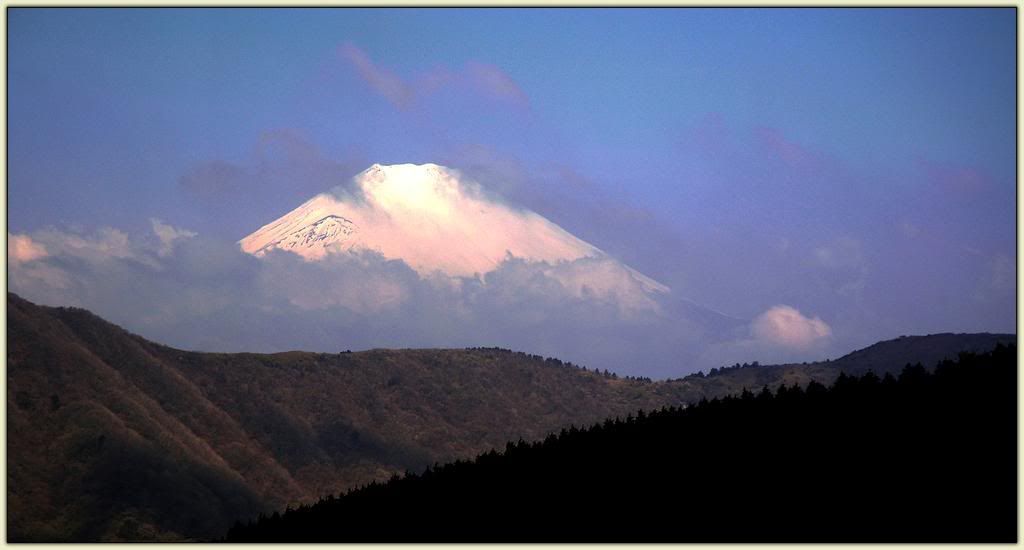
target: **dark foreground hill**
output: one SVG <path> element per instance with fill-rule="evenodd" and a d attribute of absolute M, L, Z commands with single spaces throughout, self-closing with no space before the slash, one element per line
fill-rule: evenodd
<path fill-rule="evenodd" d="M 554 435 L 533 444 L 509 444 L 503 453 L 489 452 L 470 462 L 458 462 L 368 487 L 231 529 L 228 542 L 775 542 L 1017 542 L 1017 479 L 1016 348 L 999 347 L 985 355 L 962 354 L 958 362 L 942 362 L 932 374 L 920 367 L 908 367 L 898 376 L 839 377 L 831 389 L 812 382 L 805 391 L 797 386 L 706 401 L 685 409 L 671 408 Z"/>
<path fill-rule="evenodd" d="M 11 541 L 153 540 L 220 537 L 236 517 L 304 502 L 344 488 L 503 446 L 508 439 L 543 437 L 551 431 L 680 400 L 668 386 L 608 377 L 544 358 L 499 350 L 385 350 L 332 354 L 293 352 L 268 355 L 196 353 L 168 348 L 129 333 L 81 309 L 40 307 L 8 294 L 7 436 L 8 440 L 8 534 Z"/>
<path fill-rule="evenodd" d="M 715 375 L 656 382 L 599 374 L 557 360 L 497 349 L 441 350 L 377 350 L 353 353 L 218 354 L 181 351 L 147 341 L 80 309 L 42 307 L 8 294 L 7 417 L 7 524 L 9 541 L 129 541 L 200 539 L 220 537 L 235 519 L 316 500 L 321 496 L 434 464 L 477 455 L 520 438 L 531 442 L 570 425 L 582 426 L 642 409 L 649 410 L 781 383 L 832 382 L 840 362 L 729 369 Z M 898 350 L 912 343 L 939 357 L 955 357 L 959 350 L 1016 339 L 1007 335 L 952 335 L 908 338 L 891 343 Z M 888 353 L 889 362 L 872 368 L 895 370 L 914 360 Z"/>

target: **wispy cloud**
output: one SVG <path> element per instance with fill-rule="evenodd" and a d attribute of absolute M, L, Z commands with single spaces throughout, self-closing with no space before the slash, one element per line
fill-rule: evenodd
<path fill-rule="evenodd" d="M 179 187 L 195 198 L 213 203 L 280 191 L 290 191 L 291 198 L 300 198 L 329 189 L 344 181 L 367 163 L 363 158 L 349 157 L 337 160 L 328 157 L 301 131 L 291 128 L 279 128 L 261 132 L 245 160 L 238 162 L 216 159 L 200 162 L 189 169 L 179 180 Z"/>
<path fill-rule="evenodd" d="M 864 289 L 869 270 L 863 243 L 857 239 L 847 236 L 832 240 L 814 247 L 810 254 L 808 265 L 811 271 L 825 287 L 834 290 L 838 295 L 853 296 Z"/>
<path fill-rule="evenodd" d="M 990 274 L 986 281 L 991 288 L 1001 291 L 1009 291 L 1015 288 L 1017 270 L 1015 261 L 1007 255 L 1003 254 L 999 254 L 994 257 L 990 263 Z"/>
<path fill-rule="evenodd" d="M 414 94 L 413 89 L 402 80 L 399 76 L 387 69 L 376 65 L 364 51 L 351 43 L 344 43 L 339 48 L 339 55 L 353 66 L 364 81 L 398 108 L 407 108 L 413 100 Z"/>
<path fill-rule="evenodd" d="M 204 199 L 235 195 L 246 188 L 246 182 L 251 180 L 252 175 L 240 166 L 223 160 L 211 160 L 196 165 L 178 179 L 180 186 L 188 192 Z"/>
<path fill-rule="evenodd" d="M 755 135 L 760 144 L 791 168 L 800 171 L 810 171 L 820 169 L 825 160 L 824 156 L 786 137 L 780 129 L 762 126 L 754 130 Z"/>
<path fill-rule="evenodd" d="M 193 228 L 201 232 L 224 232 L 231 238 L 238 239 L 283 213 L 282 205 L 294 206 L 317 194 L 343 185 L 356 173 L 371 163 L 352 149 L 338 159 L 329 157 L 301 131 L 290 128 L 280 128 L 262 132 L 246 156 L 239 160 L 210 159 L 194 164 L 177 182 L 184 199 L 205 210 L 205 215 L 192 222 L 203 225 Z"/>
<path fill-rule="evenodd" d="M 979 303 L 1004 302 L 1014 303 L 1016 296 L 1017 267 L 1015 258 L 1007 254 L 1000 253 L 980 262 L 984 266 L 984 270 L 979 277 L 973 293 L 974 300 Z"/>
<path fill-rule="evenodd" d="M 469 61 L 459 70 L 440 65 L 414 78 L 403 78 L 391 70 L 374 62 L 366 52 L 349 41 L 338 47 L 339 56 L 356 70 L 361 79 L 398 109 L 407 110 L 424 97 L 450 89 L 462 89 L 483 98 L 524 108 L 529 106 L 528 96 L 510 75 L 495 65 L 477 61 Z"/>
<path fill-rule="evenodd" d="M 514 103 L 523 106 L 528 105 L 528 99 L 526 94 L 514 80 L 497 66 L 480 62 L 472 61 L 466 64 L 465 73 L 467 78 L 482 94 Z"/>
<path fill-rule="evenodd" d="M 924 173 L 929 182 L 943 192 L 962 194 L 969 194 L 987 191 L 992 183 L 991 178 L 981 170 L 975 167 L 943 162 L 937 162 L 922 158 L 917 158 L 917 165 Z"/>

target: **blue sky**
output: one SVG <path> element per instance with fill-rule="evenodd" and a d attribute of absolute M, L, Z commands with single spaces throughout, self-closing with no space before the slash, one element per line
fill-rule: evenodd
<path fill-rule="evenodd" d="M 533 209 L 697 302 L 737 317 L 750 318 L 778 303 L 828 320 L 836 334 L 833 352 L 903 333 L 1015 329 L 1016 273 L 1016 13 L 1007 9 L 13 9 L 8 10 L 8 223 L 11 234 L 30 234 L 48 227 L 81 232 L 108 225 L 134 235 L 149 230 L 151 218 L 229 243 L 373 163 L 437 162 L 465 170 L 516 203 Z"/>

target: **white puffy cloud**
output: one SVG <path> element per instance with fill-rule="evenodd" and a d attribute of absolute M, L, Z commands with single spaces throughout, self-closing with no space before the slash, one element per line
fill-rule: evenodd
<path fill-rule="evenodd" d="M 51 256 L 44 246 L 27 235 L 8 233 L 8 271 L 9 283 L 12 288 L 27 288 L 32 287 L 53 289 L 58 291 L 68 288 L 70 281 L 68 276 L 60 268 L 49 265 L 43 261 Z"/>
<path fill-rule="evenodd" d="M 40 244 L 33 241 L 30 236 L 24 235 L 12 234 L 8 231 L 8 261 L 13 264 L 31 262 L 48 256 L 47 249 Z"/>
<path fill-rule="evenodd" d="M 543 271 L 544 275 L 558 281 L 569 292 L 576 297 L 600 300 L 617 306 L 626 315 L 644 315 L 661 311 L 656 294 L 649 291 L 652 286 L 646 286 L 644 281 L 649 280 L 616 262 L 608 258 L 600 258 L 584 257 L 571 262 L 559 262 Z M 660 285 L 652 288 L 665 288 Z"/>
<path fill-rule="evenodd" d="M 67 256 L 80 258 L 93 261 L 99 261 L 113 259 L 128 259 L 137 255 L 126 232 L 110 227 L 102 227 L 90 234 L 85 234 L 63 231 L 51 227 L 37 232 L 33 235 L 33 240 L 44 243 L 51 256 Z"/>
<path fill-rule="evenodd" d="M 756 339 L 784 347 L 797 350 L 806 350 L 831 337 L 832 333 L 831 327 L 818 317 L 808 318 L 795 308 L 784 305 L 776 305 L 758 316 L 751 325 L 753 334 Z"/>
<path fill-rule="evenodd" d="M 164 223 L 160 220 L 152 217 L 150 221 L 154 232 L 160 243 L 157 253 L 159 257 L 167 257 L 173 250 L 175 241 L 186 238 L 196 237 L 197 233 L 182 229 L 177 229 L 170 225 Z"/>

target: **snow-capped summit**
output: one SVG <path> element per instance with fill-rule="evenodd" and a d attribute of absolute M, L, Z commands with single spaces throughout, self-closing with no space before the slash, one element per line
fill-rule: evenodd
<path fill-rule="evenodd" d="M 353 178 L 355 194 L 322 193 L 241 240 L 240 245 L 245 252 L 260 256 L 273 249 L 287 250 L 310 260 L 318 260 L 328 254 L 360 249 L 375 250 L 388 259 L 401 259 L 423 276 L 438 272 L 451 276 L 477 276 L 494 270 L 509 256 L 531 262 L 546 262 L 552 265 L 584 258 L 605 259 L 615 264 L 626 277 L 636 281 L 645 292 L 669 292 L 667 287 L 607 257 L 605 253 L 534 212 L 510 207 L 486 197 L 477 184 L 462 177 L 458 171 L 434 164 L 374 165 Z M 573 279 L 581 279 L 593 291 L 602 286 L 599 281 L 586 281 L 586 275 L 574 272 Z"/>

